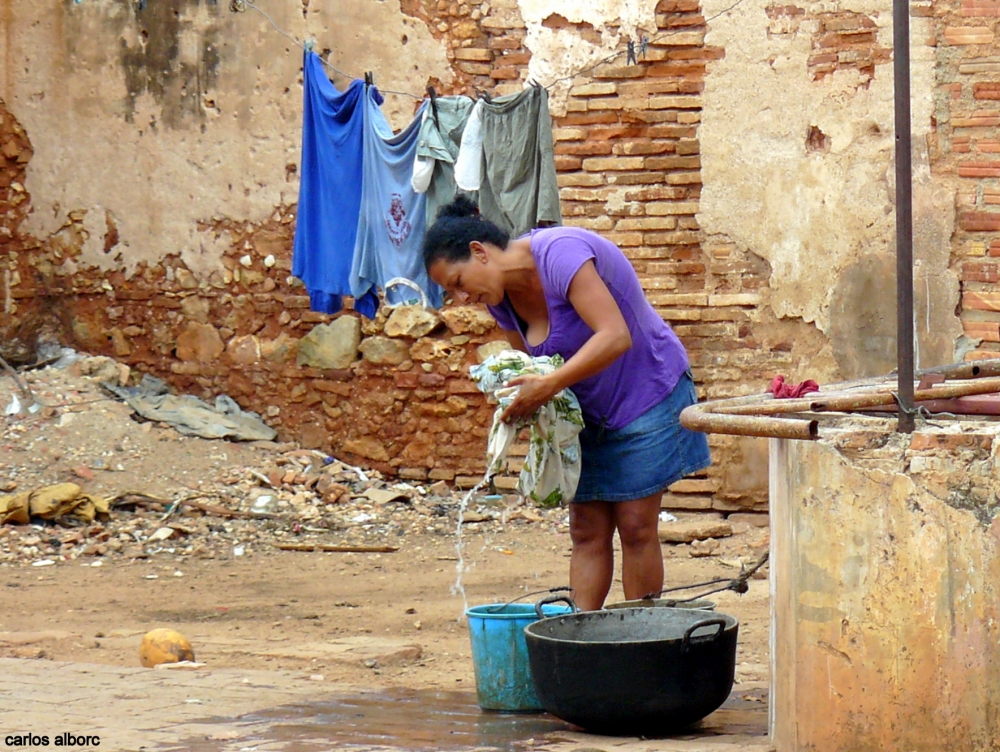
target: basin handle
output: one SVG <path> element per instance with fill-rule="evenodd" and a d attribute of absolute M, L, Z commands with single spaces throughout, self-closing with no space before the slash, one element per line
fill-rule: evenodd
<path fill-rule="evenodd" d="M 693 625 L 686 630 L 682 640 L 683 647 L 686 651 L 690 646 L 713 642 L 721 636 L 726 627 L 726 620 L 720 617 L 716 617 L 701 621 Z M 692 636 L 693 632 L 701 628 L 718 625 L 719 629 L 715 633 L 696 637 Z"/>
<path fill-rule="evenodd" d="M 579 608 L 575 603 L 570 596 L 557 594 L 548 596 L 536 602 L 535 607 L 536 614 L 539 619 L 547 618 L 542 607 L 546 605 L 559 602 L 563 602 L 570 606 L 572 612 L 579 612 Z"/>

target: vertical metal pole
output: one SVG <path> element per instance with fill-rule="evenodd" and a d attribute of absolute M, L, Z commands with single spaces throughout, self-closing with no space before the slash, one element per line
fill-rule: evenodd
<path fill-rule="evenodd" d="M 895 132 L 895 199 L 897 274 L 897 363 L 899 407 L 897 431 L 907 433 L 913 432 L 915 423 L 913 413 L 914 399 L 913 287 L 913 239 L 911 143 L 910 54 L 909 31 L 909 0 L 893 0 Z"/>

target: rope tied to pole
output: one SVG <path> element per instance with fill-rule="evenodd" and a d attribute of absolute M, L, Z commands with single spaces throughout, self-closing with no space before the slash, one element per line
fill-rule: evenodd
<path fill-rule="evenodd" d="M 689 598 L 673 600 L 677 603 L 686 603 L 702 599 L 710 595 L 728 590 L 741 594 L 746 594 L 749 590 L 748 580 L 769 561 L 769 552 L 765 552 L 752 567 L 748 569 L 744 568 L 738 576 L 732 579 L 720 578 L 685 586 L 679 586 L 666 589 L 646 595 L 643 600 L 655 599 L 666 593 L 681 591 L 721 584 L 722 586 Z"/>

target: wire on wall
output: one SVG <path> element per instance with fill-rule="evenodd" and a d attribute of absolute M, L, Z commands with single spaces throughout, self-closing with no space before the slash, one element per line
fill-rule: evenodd
<path fill-rule="evenodd" d="M 737 0 L 733 4 L 712 16 L 696 24 L 677 27 L 650 39 L 643 35 L 637 52 L 635 42 L 629 41 L 624 50 L 619 50 L 591 65 L 568 75 L 557 78 L 544 87 L 550 90 L 559 83 L 575 79 L 615 60 L 623 55 L 627 56 L 629 63 L 637 62 L 637 55 L 644 57 L 648 46 L 679 33 L 703 27 L 712 21 L 731 12 L 746 0 Z M 276 31 L 297 46 L 307 52 L 312 51 L 315 43 L 310 40 L 301 42 L 280 28 L 269 14 L 250 0 L 230 0 L 230 11 L 240 13 L 250 8 L 263 15 Z M 420 100 L 425 97 L 407 93 L 379 88 L 380 93 L 394 94 Z M 350 79 L 358 78 L 339 70 L 320 55 L 322 62 L 342 77 Z"/>
<path fill-rule="evenodd" d="M 300 42 L 279 27 L 271 17 L 251 0 L 231 0 L 230 9 L 236 12 L 244 12 L 246 8 L 251 8 L 265 17 L 276 31 L 297 46 L 307 52 L 313 51 L 314 41 Z M 384 94 L 393 94 L 410 97 L 416 100 L 421 100 L 425 97 L 413 95 L 409 93 L 389 90 L 379 87 L 379 91 Z M 338 69 L 321 56 L 322 62 L 341 76 L 352 80 L 356 78 Z"/>

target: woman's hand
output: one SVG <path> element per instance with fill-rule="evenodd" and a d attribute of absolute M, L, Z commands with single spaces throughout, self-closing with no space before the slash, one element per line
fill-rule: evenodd
<path fill-rule="evenodd" d="M 551 374 L 545 376 L 533 374 L 527 374 L 512 378 L 505 383 L 505 387 L 519 387 L 518 393 L 513 401 L 500 417 L 504 423 L 513 423 L 519 419 L 529 417 L 558 393 L 559 389 L 550 378 Z"/>

